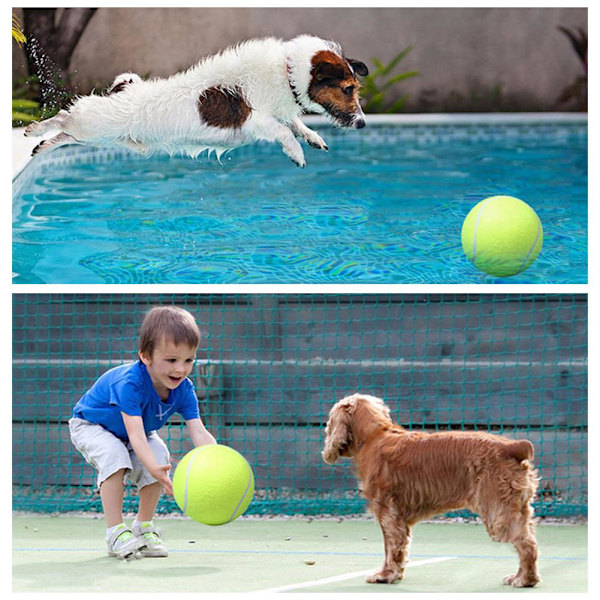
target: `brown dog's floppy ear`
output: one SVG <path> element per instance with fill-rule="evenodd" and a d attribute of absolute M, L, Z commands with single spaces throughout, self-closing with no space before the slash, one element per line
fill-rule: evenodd
<path fill-rule="evenodd" d="M 344 79 L 345 75 L 344 69 L 342 64 L 325 61 L 321 61 L 316 63 L 313 68 L 314 73 L 314 77 L 316 81 L 325 83 L 330 82 L 338 82 Z"/>
<path fill-rule="evenodd" d="M 329 464 L 335 463 L 340 456 L 344 456 L 347 452 L 352 442 L 352 436 L 350 424 L 351 420 L 347 405 L 341 405 L 333 407 L 326 428 L 326 438 L 322 454 L 323 461 Z"/>
<path fill-rule="evenodd" d="M 348 58 L 347 60 L 356 74 L 362 76 L 367 76 L 369 72 L 367 66 L 362 62 L 354 59 Z"/>

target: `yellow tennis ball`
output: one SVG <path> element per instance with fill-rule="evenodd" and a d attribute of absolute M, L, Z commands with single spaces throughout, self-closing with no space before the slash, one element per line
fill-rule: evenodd
<path fill-rule="evenodd" d="M 474 206 L 465 218 L 461 232 L 462 246 L 466 255 L 476 268 L 494 276 L 505 277 L 517 274 L 528 268 L 538 256 L 543 244 L 543 229 L 538 215 L 528 204 L 515 197 L 500 195 L 487 198 Z"/>
<path fill-rule="evenodd" d="M 232 521 L 244 513 L 251 501 L 254 491 L 254 478 L 252 469 L 244 457 L 235 450 L 227 446 L 217 444 L 200 446 L 195 448 L 186 454 L 177 466 L 173 476 L 173 488 L 175 500 L 184 514 L 201 523 L 209 525 L 221 525 Z"/>

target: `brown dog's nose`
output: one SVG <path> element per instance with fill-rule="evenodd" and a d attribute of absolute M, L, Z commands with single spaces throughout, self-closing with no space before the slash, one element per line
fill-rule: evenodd
<path fill-rule="evenodd" d="M 365 127 L 365 123 L 364 119 L 359 119 L 355 121 L 355 128 L 360 129 Z"/>

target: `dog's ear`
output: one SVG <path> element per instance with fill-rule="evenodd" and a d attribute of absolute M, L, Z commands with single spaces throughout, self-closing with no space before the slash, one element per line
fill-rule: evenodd
<path fill-rule="evenodd" d="M 360 76 L 367 76 L 369 72 L 367 66 L 362 62 L 354 59 L 348 58 L 347 60 L 356 74 Z"/>
<path fill-rule="evenodd" d="M 324 462 L 331 464 L 335 463 L 339 457 L 347 455 L 352 443 L 351 418 L 350 411 L 352 406 L 345 404 L 338 404 L 332 410 L 326 428 L 326 437 L 322 455 Z"/>
<path fill-rule="evenodd" d="M 325 61 L 321 61 L 316 63 L 313 68 L 313 74 L 314 78 L 317 82 L 326 84 L 329 83 L 335 83 L 343 80 L 346 75 L 342 64 Z"/>

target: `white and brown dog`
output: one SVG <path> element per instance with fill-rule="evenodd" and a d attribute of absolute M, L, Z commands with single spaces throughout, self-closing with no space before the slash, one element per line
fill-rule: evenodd
<path fill-rule="evenodd" d="M 380 399 L 369 395 L 355 394 L 337 402 L 330 411 L 322 457 L 326 463 L 333 464 L 342 456 L 351 458 L 354 462 L 364 495 L 383 532 L 385 554 L 384 567 L 366 579 L 370 583 L 391 583 L 402 578 L 408 559 L 408 550 L 413 526 L 418 522 L 444 512 L 466 508 L 479 514 L 492 540 L 514 544 L 519 560 L 519 571 L 504 578 L 504 583 L 516 587 L 534 587 L 540 580 L 537 568 L 538 548 L 534 532 L 535 526 L 531 504 L 537 488 L 538 478 L 532 464 L 534 448 L 528 440 L 513 440 L 482 432 L 451 431 L 432 433 L 408 431 L 392 422 L 389 409 Z"/>
<path fill-rule="evenodd" d="M 146 154 L 158 152 L 183 153 L 195 157 L 204 150 L 215 151 L 219 157 L 224 151 L 260 140 L 278 143 L 296 165 L 305 166 L 303 150 L 296 137 L 301 138 L 317 149 L 328 150 L 324 140 L 301 121 L 299 115 L 309 112 L 328 115 L 336 126 L 360 128 L 365 126 L 364 115 L 359 103 L 360 84 L 356 75 L 368 75 L 368 69 L 362 62 L 346 58 L 337 43 L 308 35 L 302 35 L 288 41 L 271 38 L 249 40 L 203 60 L 188 70 L 165 79 L 143 80 L 132 72 L 117 76 L 107 95 L 90 95 L 78 98 L 68 110 L 61 110 L 55 117 L 28 125 L 25 135 L 36 137 L 54 129 L 61 132 L 38 145 L 34 153 L 69 143 L 81 143 L 101 146 L 121 145 Z"/>

